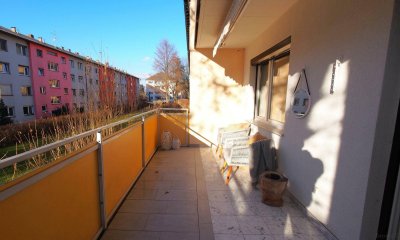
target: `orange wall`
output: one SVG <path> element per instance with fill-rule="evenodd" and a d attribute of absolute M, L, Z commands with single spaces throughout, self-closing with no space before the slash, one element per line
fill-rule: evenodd
<path fill-rule="evenodd" d="M 156 114 L 145 119 L 144 127 L 145 137 L 145 156 L 146 164 L 150 159 L 152 155 L 155 151 L 157 147 L 157 143 L 158 123 L 158 118 Z"/>
<path fill-rule="evenodd" d="M 0 239 L 92 239 L 100 228 L 99 201 L 97 170 L 97 152 L 92 152 L 68 165 L 58 171 L 31 185 L 19 192 L 0 202 Z"/>
<path fill-rule="evenodd" d="M 186 143 L 186 132 L 183 123 L 186 124 L 186 116 L 182 115 L 173 114 L 169 116 L 164 114 L 160 114 L 159 117 L 159 134 L 161 135 L 163 131 L 168 131 L 172 133 L 173 137 L 177 137 L 181 140 L 181 145 L 185 145 Z"/>
<path fill-rule="evenodd" d="M 136 124 L 120 136 L 105 142 L 103 146 L 105 191 L 106 199 L 106 211 L 107 217 L 110 217 L 114 208 L 116 208 L 120 200 L 129 189 L 129 188 L 133 182 L 138 176 L 142 167 L 142 147 L 141 129 L 140 124 Z"/>

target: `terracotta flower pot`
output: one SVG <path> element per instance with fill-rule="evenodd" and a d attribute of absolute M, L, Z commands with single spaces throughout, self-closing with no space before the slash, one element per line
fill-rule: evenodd
<path fill-rule="evenodd" d="M 283 205 L 283 201 L 282 196 L 285 190 L 287 185 L 288 179 L 281 174 L 277 172 L 273 171 L 267 171 L 260 175 L 260 187 L 262 191 L 262 202 L 266 204 L 271 206 L 280 207 Z"/>

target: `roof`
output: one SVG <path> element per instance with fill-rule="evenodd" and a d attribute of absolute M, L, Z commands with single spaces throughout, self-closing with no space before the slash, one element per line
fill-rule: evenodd
<path fill-rule="evenodd" d="M 68 55 L 82 60 L 88 62 L 99 65 L 106 65 L 107 67 L 119 72 L 138 78 L 139 77 L 137 77 L 122 70 L 118 69 L 115 67 L 108 65 L 108 63 L 104 64 L 97 60 L 93 60 L 92 58 L 83 56 L 78 53 L 74 53 L 69 49 L 67 50 L 62 47 L 57 47 L 44 42 L 34 38 L 33 35 L 25 35 L 21 33 L 17 32 L 15 32 L 9 29 L 2 26 L 0 26 L 0 32 L 22 39 L 26 41 L 30 42 L 49 48 L 63 53 Z"/>
<path fill-rule="evenodd" d="M 168 78 L 166 78 L 164 73 L 158 72 L 160 73 L 157 73 L 147 78 L 146 80 L 150 80 L 161 81 L 166 81 L 164 80 Z"/>

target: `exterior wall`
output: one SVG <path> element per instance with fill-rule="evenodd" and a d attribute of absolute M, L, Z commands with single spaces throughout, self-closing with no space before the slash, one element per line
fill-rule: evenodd
<path fill-rule="evenodd" d="M 32 74 L 33 90 L 36 113 L 36 118 L 38 118 L 50 116 L 52 111 L 62 107 L 63 106 L 71 107 L 72 103 L 71 91 L 72 85 L 70 78 L 70 69 L 68 60 L 69 56 L 63 53 L 32 42 L 30 42 L 29 45 L 31 73 Z M 49 81 L 54 79 L 60 81 L 60 88 L 54 88 L 50 87 Z M 48 62 L 58 63 L 58 71 L 52 71 L 48 69 Z M 51 96 L 61 96 L 61 103 L 57 104 L 51 104 Z M 43 67 L 44 71 L 44 76 L 39 76 L 38 69 Z M 38 57 L 36 50 L 39 49 L 43 52 L 43 57 Z M 41 95 L 40 91 L 40 87 L 46 87 L 46 93 Z M 46 51 L 56 52 L 57 56 L 50 55 Z M 42 106 L 47 105 L 47 111 L 43 113 Z M 61 59 L 63 56 L 66 60 L 66 63 L 62 63 Z M 67 79 L 63 79 L 63 73 L 67 73 Z M 64 94 L 64 88 L 68 88 L 68 94 Z"/>
<path fill-rule="evenodd" d="M 394 1 L 329 1 L 307 0 L 297 2 L 261 35 L 244 48 L 244 60 L 239 55 L 232 60 L 225 57 L 226 51 L 236 51 L 232 49 L 219 49 L 216 60 L 191 47 L 190 58 L 191 68 L 190 89 L 191 127 L 208 138 L 215 139 L 218 126 L 253 118 L 254 106 L 255 69 L 249 64 L 253 58 L 289 36 L 292 40 L 291 44 L 290 65 L 286 104 L 287 113 L 282 135 L 273 133 L 264 125 L 258 125 L 255 129 L 268 136 L 272 137 L 279 149 L 279 168 L 289 179 L 289 191 L 320 221 L 335 235 L 340 239 L 376 239 L 377 221 L 365 218 L 379 214 L 382 195 L 374 195 L 372 199 L 367 199 L 370 204 L 365 209 L 367 190 L 372 182 L 380 182 L 379 188 L 383 188 L 385 173 L 379 175 L 380 179 L 371 179 L 372 150 L 376 144 L 374 140 L 383 83 L 392 13 Z M 304 119 L 297 119 L 290 112 L 293 91 L 302 68 L 306 69 L 310 87 L 312 102 L 310 113 Z M 243 67 L 238 62 L 238 69 L 243 69 L 243 83 L 227 76 L 227 72 L 236 70 L 229 66 L 224 61 L 243 61 Z M 341 60 L 342 64 L 334 85 L 334 93 L 330 94 L 332 66 L 336 59 Z M 386 159 L 382 159 L 382 165 L 387 164 Z M 193 21 L 190 28 L 194 33 Z M 366 214 L 372 211 L 376 214 Z M 195 9 L 191 3 L 191 10 Z M 189 37 L 193 40 L 193 34 Z"/>
<path fill-rule="evenodd" d="M 219 49 L 216 58 L 212 58 L 212 49 L 198 49 L 190 51 L 190 112 L 191 116 L 190 121 L 191 128 L 199 132 L 208 139 L 216 143 L 218 128 L 223 127 L 229 124 L 247 121 L 251 120 L 253 116 L 253 109 L 254 99 L 253 88 L 248 84 L 243 84 L 244 49 Z"/>
<path fill-rule="evenodd" d="M 99 67 L 99 82 L 100 92 L 99 90 L 101 106 L 105 107 L 115 107 L 116 102 L 115 89 L 115 71 L 111 68 L 106 65 Z"/>
<path fill-rule="evenodd" d="M 7 51 L 0 51 L 0 62 L 9 63 L 9 69 L 10 73 L 0 73 L 0 85 L 12 85 L 12 96 L 6 96 L 2 93 L 1 97 L 6 105 L 9 107 L 14 107 L 14 117 L 12 118 L 14 122 L 18 122 L 30 120 L 34 119 L 34 115 L 24 115 L 23 110 L 23 106 L 34 106 L 33 95 L 29 96 L 22 96 L 20 90 L 21 86 L 28 86 L 32 87 L 31 74 L 32 76 L 32 69 L 30 69 L 30 76 L 23 76 L 18 74 L 18 65 L 30 66 L 29 59 L 29 51 L 28 56 L 18 55 L 16 49 L 16 44 L 18 43 L 28 47 L 28 43 L 23 40 L 0 32 L 0 38 L 7 41 Z M 36 110 L 34 107 L 34 113 Z"/>
<path fill-rule="evenodd" d="M 131 110 L 136 108 L 138 99 L 137 89 L 138 87 L 139 79 L 135 77 L 128 75 L 126 77 L 126 84 L 127 98 L 128 106 Z"/>
<path fill-rule="evenodd" d="M 100 107 L 99 88 L 100 90 L 99 83 L 99 70 L 100 66 L 91 62 L 87 61 L 85 61 L 85 76 L 87 88 L 87 107 L 86 107 L 89 111 L 93 109 L 94 110 L 99 108 Z"/>
<path fill-rule="evenodd" d="M 84 61 L 81 59 L 71 56 L 69 56 L 69 60 L 68 64 L 70 68 L 70 74 L 68 77 L 71 81 L 72 82 L 72 86 L 71 93 L 72 97 L 73 109 L 75 110 L 78 108 L 85 110 L 87 109 L 87 84 L 85 76 L 85 68 Z M 80 63 L 82 67 L 80 68 L 79 69 L 78 63 Z M 73 91 L 72 89 L 74 89 L 76 94 L 74 95 L 73 96 Z M 71 75 L 74 75 L 74 81 L 71 76 Z M 82 96 L 82 92 L 83 90 L 83 94 Z M 70 62 L 72 61 L 73 63 Z"/>

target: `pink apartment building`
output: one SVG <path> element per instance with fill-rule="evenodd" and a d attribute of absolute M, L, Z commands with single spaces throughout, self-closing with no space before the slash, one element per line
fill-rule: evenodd
<path fill-rule="evenodd" d="M 72 85 L 70 75 L 69 59 L 67 55 L 60 51 L 37 44 L 33 42 L 29 42 L 30 59 L 33 93 L 35 105 L 36 119 L 51 116 L 52 111 L 62 108 L 63 106 L 69 109 L 72 103 L 71 90 Z"/>

